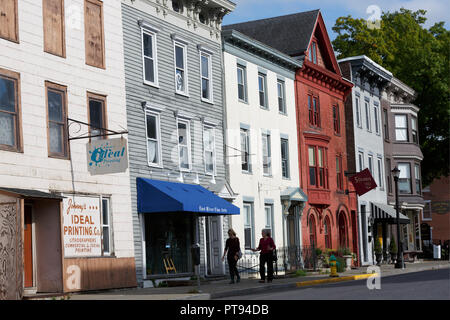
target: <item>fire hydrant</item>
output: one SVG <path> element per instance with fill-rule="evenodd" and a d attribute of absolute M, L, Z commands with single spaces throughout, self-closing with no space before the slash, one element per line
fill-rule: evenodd
<path fill-rule="evenodd" d="M 339 275 L 337 273 L 337 263 L 336 259 L 334 255 L 331 255 L 329 259 L 330 268 L 331 274 L 330 272 L 330 277 L 339 277 Z"/>

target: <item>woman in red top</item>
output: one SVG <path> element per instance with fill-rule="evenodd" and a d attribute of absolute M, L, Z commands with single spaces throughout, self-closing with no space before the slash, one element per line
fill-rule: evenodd
<path fill-rule="evenodd" d="M 273 251 L 276 247 L 274 242 L 270 234 L 270 230 L 262 229 L 262 238 L 260 239 L 259 246 L 255 249 L 250 249 L 253 251 L 261 251 L 260 256 L 260 272 L 261 280 L 258 282 L 265 283 L 265 265 L 267 262 L 267 279 L 269 283 L 273 281 Z"/>

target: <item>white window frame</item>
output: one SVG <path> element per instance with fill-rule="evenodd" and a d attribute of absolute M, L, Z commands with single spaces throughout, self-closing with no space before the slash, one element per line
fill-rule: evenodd
<path fill-rule="evenodd" d="M 162 167 L 162 148 L 161 135 L 160 114 L 159 112 L 155 112 L 150 110 L 145 110 L 145 123 L 146 135 L 147 157 L 147 162 L 149 166 L 156 167 Z M 148 141 L 151 140 L 147 135 L 148 131 L 147 124 L 147 117 L 148 115 L 156 117 L 156 122 L 157 128 L 156 129 L 157 134 L 158 152 L 158 163 L 154 163 L 149 161 L 148 146 Z"/>
<path fill-rule="evenodd" d="M 383 180 L 384 175 L 383 164 L 383 160 L 381 157 L 377 157 L 377 161 L 378 179 L 378 187 L 382 190 L 384 190 L 384 185 Z"/>
<path fill-rule="evenodd" d="M 395 139 L 396 141 L 405 142 L 409 142 L 408 123 L 408 116 L 405 114 L 395 114 L 394 116 L 395 134 Z M 401 130 L 406 132 L 406 138 L 404 139 L 399 139 L 399 137 L 397 134 L 397 130 Z M 405 123 L 406 127 L 399 127 L 398 124 L 397 119 L 400 118 L 400 117 L 405 119 Z"/>
<path fill-rule="evenodd" d="M 369 170 L 372 176 L 373 176 L 373 168 L 374 170 L 373 165 L 374 165 L 373 160 L 373 155 L 368 155 L 368 167 L 367 167 Z"/>
<path fill-rule="evenodd" d="M 151 85 L 149 86 L 159 87 L 158 70 L 157 46 L 157 32 L 155 32 L 143 26 L 142 25 L 141 30 L 142 62 L 143 79 L 144 84 Z M 154 69 L 154 82 L 148 81 L 145 76 L 145 60 L 146 56 L 144 54 L 144 34 L 145 34 L 152 37 L 152 50 L 154 57 L 151 59 L 153 59 Z"/>
<path fill-rule="evenodd" d="M 239 142 L 240 144 L 241 154 L 245 152 L 247 152 L 247 156 L 248 162 L 247 161 L 248 170 L 246 170 L 242 169 L 242 155 L 241 158 L 240 165 L 242 173 L 243 172 L 248 173 L 252 173 L 251 159 L 250 150 L 250 129 L 244 128 L 240 128 L 240 137 Z M 242 150 L 242 135 L 245 134 L 245 141 L 247 149 L 246 150 Z"/>
<path fill-rule="evenodd" d="M 262 162 L 263 168 L 263 175 L 266 176 L 271 176 L 272 174 L 271 151 L 271 134 L 267 132 L 263 132 L 261 136 L 262 136 L 262 152 L 263 160 L 262 158 L 263 164 Z M 264 158 L 267 157 L 267 174 L 264 170 Z M 264 154 L 264 145 L 266 139 L 267 145 L 267 155 Z"/>
<path fill-rule="evenodd" d="M 101 210 L 100 215 L 102 228 L 101 232 L 102 236 L 102 256 L 110 256 L 114 254 L 114 249 L 113 244 L 114 242 L 112 238 L 113 236 L 111 219 L 112 219 L 111 211 L 110 198 L 101 196 L 100 198 Z M 108 228 L 108 241 L 109 251 L 105 251 L 104 248 L 104 228 Z M 108 213 L 107 211 L 108 218 L 108 223 L 106 224 L 105 225 L 103 215 L 104 205 L 103 203 L 104 199 L 107 203 Z"/>
<path fill-rule="evenodd" d="M 285 91 L 285 82 L 282 80 L 278 79 L 277 82 L 277 89 L 278 107 L 279 113 L 285 115 L 287 114 L 286 106 Z M 282 110 L 280 110 L 280 98 L 282 99 Z M 280 92 L 281 92 L 281 96 L 280 97 Z"/>
<path fill-rule="evenodd" d="M 282 178 L 286 179 L 290 179 L 290 164 L 289 145 L 289 139 L 285 137 L 281 137 L 280 140 L 280 150 L 281 164 Z M 286 144 L 286 167 L 286 172 L 287 176 L 284 176 L 283 174 L 283 170 L 282 166 L 283 166 L 282 147 L 283 142 L 287 143 Z"/>
<path fill-rule="evenodd" d="M 421 172 L 420 165 L 416 163 L 414 165 L 414 177 L 415 181 L 414 186 L 414 192 L 419 195 L 423 194 L 422 193 L 421 176 Z M 419 182 L 419 192 L 417 192 L 417 182 Z"/>
<path fill-rule="evenodd" d="M 374 105 L 374 117 L 375 133 L 378 135 L 380 135 L 380 119 L 379 115 L 380 115 L 378 110 L 379 110 L 378 106 Z"/>
<path fill-rule="evenodd" d="M 177 118 L 177 135 L 178 153 L 179 166 L 179 170 L 185 172 L 190 172 L 192 169 L 191 147 L 191 141 L 190 124 L 190 120 L 179 118 Z M 186 124 L 187 144 L 188 154 L 188 164 L 189 168 L 182 168 L 181 164 L 180 149 L 182 146 L 179 141 L 179 131 L 178 124 L 182 123 Z"/>
<path fill-rule="evenodd" d="M 259 72 L 258 75 L 257 80 L 258 78 L 258 96 L 259 106 L 263 109 L 269 109 L 268 105 L 267 90 L 267 76 L 263 73 Z M 261 92 L 263 94 L 263 98 L 264 100 L 262 105 L 261 103 Z M 262 85 L 263 87 L 261 91 L 260 82 L 260 77 L 262 80 Z"/>
<path fill-rule="evenodd" d="M 205 51 L 200 50 L 199 52 L 200 70 L 200 92 L 201 100 L 205 102 L 212 103 L 213 103 L 213 86 L 212 65 L 212 55 L 209 53 Z M 206 57 L 208 60 L 208 72 L 209 78 L 207 78 L 203 76 L 202 61 L 202 57 Z M 203 80 L 204 78 L 208 80 L 209 85 L 208 86 L 209 95 L 209 99 L 203 97 Z"/>
<path fill-rule="evenodd" d="M 397 166 L 399 170 L 400 168 L 399 185 L 399 193 L 400 195 L 405 194 L 413 194 L 413 190 L 414 186 L 413 187 L 412 182 L 411 165 L 409 162 L 406 162 L 402 163 L 397 163 Z M 401 192 L 400 187 L 400 180 L 406 180 L 408 183 L 409 188 L 409 192 Z M 405 168 L 405 171 L 403 172 L 402 168 Z"/>
<path fill-rule="evenodd" d="M 180 95 L 189 96 L 188 85 L 188 75 L 187 54 L 187 47 L 188 47 L 186 43 L 174 40 L 173 43 L 174 65 L 174 74 L 175 88 L 175 92 Z M 184 69 L 180 69 L 184 71 L 184 91 L 178 90 L 177 85 L 177 69 L 179 69 L 176 64 L 176 47 L 179 47 L 183 49 L 183 61 Z"/>
<path fill-rule="evenodd" d="M 203 146 L 204 150 L 203 157 L 204 155 L 205 174 L 208 175 L 215 176 L 216 174 L 216 155 L 215 134 L 215 130 L 214 126 L 203 125 Z M 212 144 L 213 149 L 212 150 L 208 150 L 206 149 L 205 140 L 205 133 L 207 130 L 211 130 Z M 208 152 L 212 152 L 213 170 L 213 172 L 208 172 L 206 158 L 207 160 L 206 153 Z"/>
<path fill-rule="evenodd" d="M 358 155 L 359 171 L 363 171 L 365 167 L 364 164 L 364 152 L 360 151 L 359 150 Z"/>
<path fill-rule="evenodd" d="M 254 238 L 255 234 L 254 225 L 254 202 L 244 201 L 243 200 L 244 222 L 244 248 L 248 250 L 245 246 L 245 229 L 250 229 L 250 248 L 254 248 L 255 244 Z M 245 211 L 245 207 L 249 207 L 249 213 L 248 211 L 249 216 L 248 216 L 250 221 L 248 221 L 249 223 L 246 221 L 247 216 Z"/>
<path fill-rule="evenodd" d="M 356 111 L 355 117 L 357 121 L 356 120 L 357 127 L 362 128 L 361 117 L 360 99 L 359 95 L 358 97 L 357 95 L 355 98 L 355 113 Z"/>
<path fill-rule="evenodd" d="M 370 107 L 370 101 L 364 100 L 365 105 L 366 123 L 366 127 L 367 131 L 371 132 L 372 131 L 371 124 Z"/>
<path fill-rule="evenodd" d="M 246 67 L 242 65 L 238 64 L 237 65 L 236 69 L 237 75 L 236 73 L 237 79 L 237 96 L 239 101 L 246 103 L 248 102 L 247 89 L 247 82 Z M 243 84 L 242 82 L 244 98 L 242 100 L 239 96 L 239 85 L 240 85 L 238 80 L 239 78 L 238 74 L 239 72 L 240 69 L 242 72 L 242 78 Z"/>
<path fill-rule="evenodd" d="M 270 229 L 271 233 L 271 237 L 274 238 L 274 205 L 270 203 L 265 203 L 264 207 L 265 229 Z M 267 209 L 269 209 L 269 213 L 268 214 Z"/>

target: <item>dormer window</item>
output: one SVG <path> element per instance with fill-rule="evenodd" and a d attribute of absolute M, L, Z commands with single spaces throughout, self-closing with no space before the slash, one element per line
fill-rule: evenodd
<path fill-rule="evenodd" d="M 182 13 L 183 11 L 183 7 L 181 3 L 179 2 L 181 1 L 176 0 L 172 0 L 172 8 L 175 12 Z"/>
<path fill-rule="evenodd" d="M 309 60 L 315 64 L 317 64 L 317 43 L 314 41 L 312 41 L 309 51 Z"/>

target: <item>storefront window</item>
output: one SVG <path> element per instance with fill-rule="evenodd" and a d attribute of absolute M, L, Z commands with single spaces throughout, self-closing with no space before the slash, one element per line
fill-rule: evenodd
<path fill-rule="evenodd" d="M 145 218 L 146 257 L 147 274 L 166 274 L 166 271 L 164 262 L 173 262 L 177 273 L 181 273 L 192 272 L 192 262 L 190 253 L 190 249 L 194 241 L 194 219 L 191 215 L 174 213 L 156 214 L 147 214 Z"/>

